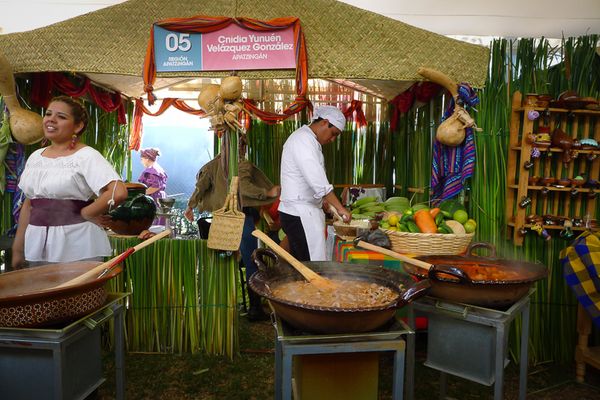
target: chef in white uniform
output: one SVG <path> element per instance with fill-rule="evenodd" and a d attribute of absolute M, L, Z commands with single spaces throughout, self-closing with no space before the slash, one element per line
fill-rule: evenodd
<path fill-rule="evenodd" d="M 321 146 L 333 142 L 344 130 L 346 120 L 342 112 L 334 106 L 319 106 L 314 111 L 313 118 L 310 125 L 305 125 L 293 132 L 284 144 L 281 162 L 281 174 L 280 178 L 281 190 L 279 210 L 281 225 L 289 240 L 291 254 L 299 260 L 304 261 L 326 261 L 325 215 L 322 209 L 323 201 L 336 208 L 341 217 L 346 221 L 350 221 L 352 215 L 341 203 L 333 191 L 333 187 L 329 182 L 326 175 L 324 165 L 324 158 Z"/>

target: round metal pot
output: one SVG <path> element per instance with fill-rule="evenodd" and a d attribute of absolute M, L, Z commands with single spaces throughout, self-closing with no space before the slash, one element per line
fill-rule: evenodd
<path fill-rule="evenodd" d="M 55 287 L 85 273 L 101 263 L 93 261 L 82 261 L 72 263 L 52 264 L 9 272 L 0 275 L 0 327 L 6 327 L 33 328 L 50 326 L 78 319 L 98 309 L 105 304 L 107 296 L 104 286 L 107 281 L 117 275 L 123 270 L 119 264 L 109 273 L 98 280 L 94 277 L 77 285 L 60 288 Z"/>
<path fill-rule="evenodd" d="M 258 272 L 252 275 L 249 281 L 249 285 L 255 292 L 269 300 L 276 314 L 292 326 L 303 331 L 322 333 L 355 333 L 372 331 L 382 326 L 392 319 L 397 309 L 426 294 L 429 288 L 427 279 L 416 283 L 410 276 L 378 266 L 331 262 L 302 262 L 308 267 L 321 275 L 333 280 L 357 280 L 375 283 L 392 289 L 397 293 L 397 297 L 389 303 L 379 307 L 345 308 L 321 307 L 303 303 L 300 298 L 298 302 L 289 301 L 274 296 L 271 289 L 286 282 L 304 280 L 302 276 L 287 263 L 279 259 L 275 253 L 268 249 L 258 249 L 251 255 L 258 268 Z"/>
<path fill-rule="evenodd" d="M 543 264 L 496 258 L 495 246 L 485 243 L 473 243 L 468 248 L 466 254 L 461 256 L 429 256 L 419 257 L 417 259 L 433 264 L 428 273 L 407 263 L 403 264 L 407 272 L 420 279 L 429 279 L 431 286 L 429 295 L 450 301 L 497 309 L 507 309 L 527 294 L 534 282 L 547 277 L 547 269 Z M 487 268 L 494 268 L 495 279 L 485 279 L 471 278 L 475 275 L 471 272 L 477 267 L 481 270 Z M 482 256 L 474 255 L 472 251 L 478 248 L 485 248 L 489 250 L 489 256 Z"/>

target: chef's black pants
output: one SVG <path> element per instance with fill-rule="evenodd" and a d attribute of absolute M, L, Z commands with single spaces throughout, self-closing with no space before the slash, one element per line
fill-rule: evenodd
<path fill-rule="evenodd" d="M 300 261 L 310 261 L 310 254 L 306 236 L 300 217 L 291 215 L 279 211 L 281 226 L 287 236 L 289 242 L 290 252 L 294 257 Z"/>

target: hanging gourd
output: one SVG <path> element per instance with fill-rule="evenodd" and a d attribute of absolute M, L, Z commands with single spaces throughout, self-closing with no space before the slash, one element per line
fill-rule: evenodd
<path fill-rule="evenodd" d="M 210 117 L 211 128 L 220 138 L 227 127 L 236 130 L 244 130 L 238 119 L 240 112 L 245 111 L 241 97 L 243 87 L 241 79 L 237 75 L 232 75 L 227 77 L 223 78 L 220 85 L 212 84 L 207 85 L 202 88 L 198 97 L 198 103 L 203 110 L 207 113 L 205 117 Z"/>
<path fill-rule="evenodd" d="M 243 85 L 240 77 L 235 75 L 231 75 L 222 79 L 219 93 L 221 97 L 225 100 L 229 101 L 233 101 L 237 100 L 241 97 Z"/>
<path fill-rule="evenodd" d="M 42 122 L 42 116 L 34 112 L 25 109 L 21 107 L 16 96 L 15 83 L 12 67 L 4 55 L 0 53 L 0 93 L 9 112 L 9 125 L 13 136 L 17 142 L 24 144 L 32 144 L 38 142 L 44 138 Z"/>
<path fill-rule="evenodd" d="M 210 114 L 214 114 L 218 111 L 219 105 L 219 94 L 220 86 L 216 84 L 208 84 L 202 88 L 199 94 L 198 99 L 198 104 L 206 113 Z"/>
<path fill-rule="evenodd" d="M 458 104 L 458 84 L 442 72 L 430 68 L 420 67 L 417 72 L 422 76 L 440 85 L 449 91 L 453 97 L 455 105 L 453 114 L 441 123 L 436 132 L 436 139 L 441 143 L 447 146 L 455 147 L 459 145 L 464 141 L 466 134 L 466 128 L 475 127 L 475 122 L 464 108 Z"/>

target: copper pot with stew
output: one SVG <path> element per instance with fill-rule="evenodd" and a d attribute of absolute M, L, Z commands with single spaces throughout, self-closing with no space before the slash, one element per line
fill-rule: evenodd
<path fill-rule="evenodd" d="M 473 243 L 469 246 L 465 255 L 447 256 L 423 256 L 417 258 L 432 265 L 428 272 L 404 262 L 404 269 L 414 276 L 421 279 L 428 279 L 431 285 L 430 296 L 461 303 L 496 309 L 507 309 L 527 294 L 534 282 L 547 277 L 547 268 L 543 264 L 497 258 L 495 247 L 490 243 Z M 483 248 L 489 252 L 487 256 L 475 255 L 474 251 L 479 248 Z"/>
<path fill-rule="evenodd" d="M 331 262 L 303 262 L 307 267 L 334 282 L 337 288 L 333 290 L 324 289 L 307 282 L 298 272 L 269 249 L 258 249 L 251 255 L 258 268 L 258 272 L 252 275 L 248 283 L 255 292 L 269 300 L 277 315 L 295 328 L 305 331 L 319 333 L 355 333 L 372 331 L 384 325 L 392 319 L 397 309 L 426 294 L 429 288 L 428 280 L 417 282 L 410 276 L 378 266 Z"/>

